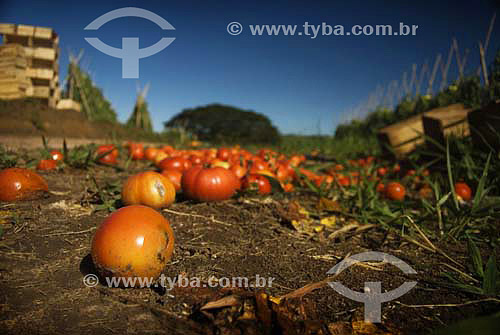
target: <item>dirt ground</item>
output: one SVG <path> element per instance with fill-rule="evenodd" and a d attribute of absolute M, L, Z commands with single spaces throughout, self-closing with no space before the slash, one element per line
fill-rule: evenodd
<path fill-rule="evenodd" d="M 205 284 L 210 277 L 259 277 L 274 278 L 271 288 L 193 288 L 177 286 L 171 290 L 160 288 L 108 288 L 103 282 L 95 287 L 85 287 L 83 277 L 94 271 L 89 255 L 93 231 L 108 214 L 105 210 L 93 212 L 91 175 L 101 185 L 110 180 L 123 180 L 127 176 L 107 167 L 97 167 L 87 171 L 68 170 L 43 174 L 52 192 L 42 199 L 12 204 L 0 204 L 0 219 L 4 233 L 0 240 L 0 328 L 2 334 L 314 334 L 407 334 L 425 333 L 468 317 L 488 314 L 498 309 L 498 304 L 483 301 L 475 303 L 480 297 L 460 293 L 443 285 L 440 273 L 447 270 L 446 264 L 453 265 L 449 260 L 376 227 L 359 232 L 342 234 L 337 238 L 328 240 L 323 233 L 313 237 L 301 234 L 294 230 L 286 213 L 292 201 L 299 201 L 306 208 L 313 200 L 308 194 L 275 195 L 271 197 L 246 196 L 219 203 L 195 203 L 181 199 L 162 213 L 171 223 L 175 233 L 176 243 L 174 255 L 164 274 L 169 277 L 199 278 Z M 360 322 L 363 318 L 363 304 L 345 298 L 326 285 L 327 271 L 347 256 L 370 250 L 386 252 L 405 261 L 417 271 L 416 275 L 405 276 L 396 266 L 384 265 L 351 266 L 335 279 L 351 289 L 362 291 L 366 281 L 381 281 L 383 290 L 391 290 L 410 280 L 418 281 L 416 287 L 401 297 L 382 305 L 382 325 L 365 325 Z M 447 254 L 459 263 L 465 264 L 467 252 L 457 245 L 446 244 Z M 312 283 L 317 283 L 317 290 L 294 291 Z M 215 302 L 215 308 L 201 308 L 208 302 Z"/>

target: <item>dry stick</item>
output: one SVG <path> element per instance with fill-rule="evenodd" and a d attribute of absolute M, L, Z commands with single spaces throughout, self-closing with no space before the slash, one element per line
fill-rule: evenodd
<path fill-rule="evenodd" d="M 86 230 L 65 232 L 53 233 L 49 234 L 41 235 L 42 237 L 57 236 L 66 235 L 70 235 L 81 234 L 91 232 L 97 228 L 98 227 L 92 227 Z"/>
<path fill-rule="evenodd" d="M 402 306 L 412 308 L 426 308 L 447 307 L 460 307 L 472 304 L 487 302 L 495 302 L 500 303 L 500 299 L 494 298 L 486 298 L 484 299 L 474 300 L 463 302 L 465 303 L 447 304 L 430 304 L 414 305 L 410 305 L 402 303 L 398 301 L 394 302 Z"/>
<path fill-rule="evenodd" d="M 489 85 L 489 82 L 486 64 L 485 55 L 485 51 L 481 42 L 479 42 L 479 48 L 480 58 L 483 76 L 484 82 L 486 87 L 490 86 Z"/>
<path fill-rule="evenodd" d="M 451 44 L 449 52 L 448 57 L 446 64 L 441 66 L 442 76 L 441 89 L 443 89 L 446 87 L 447 83 L 447 77 L 452 59 L 454 48 L 453 44 Z"/>
<path fill-rule="evenodd" d="M 178 215 L 196 217 L 211 220 L 212 222 L 217 223 L 228 226 L 232 226 L 231 225 L 227 223 L 216 219 L 212 217 L 207 217 L 202 215 L 180 212 L 168 209 L 163 209 L 163 211 Z"/>
<path fill-rule="evenodd" d="M 426 94 L 430 94 L 432 93 L 433 85 L 437 71 L 439 64 L 440 66 L 442 56 L 440 55 L 442 54 L 438 54 L 432 70 L 431 75 L 429 79 L 428 86 Z"/>

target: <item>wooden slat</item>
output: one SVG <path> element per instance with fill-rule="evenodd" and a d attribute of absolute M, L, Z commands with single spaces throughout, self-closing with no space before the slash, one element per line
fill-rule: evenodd
<path fill-rule="evenodd" d="M 44 60 L 55 61 L 57 60 L 58 53 L 56 49 L 37 47 L 24 47 L 24 50 L 27 58 L 35 58 Z"/>
<path fill-rule="evenodd" d="M 0 69 L 9 67 L 26 68 L 27 64 L 27 60 L 25 58 L 17 57 L 1 57 L 0 55 Z"/>
<path fill-rule="evenodd" d="M 423 125 L 425 134 L 427 138 L 428 145 L 434 146 L 434 141 L 443 144 L 445 143 L 445 138 L 450 135 L 461 137 L 467 136 L 470 134 L 467 119 L 467 115 L 471 110 L 466 108 L 461 104 L 455 104 L 453 105 L 432 110 L 426 113 L 422 118 Z"/>
<path fill-rule="evenodd" d="M 0 34 L 15 34 L 16 32 L 16 25 L 14 24 L 4 23 L 0 23 Z"/>
<path fill-rule="evenodd" d="M 39 86 L 31 86 L 26 89 L 26 95 L 28 96 L 45 98 L 49 98 L 52 96 L 52 92 L 50 88 L 49 87 Z"/>
<path fill-rule="evenodd" d="M 37 38 L 48 39 L 52 39 L 53 37 L 53 31 L 51 28 L 45 27 L 35 27 L 34 33 L 34 37 Z"/>
<path fill-rule="evenodd" d="M 22 36 L 33 36 L 35 31 L 35 27 L 34 26 L 26 25 L 19 24 L 18 26 L 17 24 L 17 35 Z"/>
<path fill-rule="evenodd" d="M 55 71 L 48 69 L 39 69 L 27 68 L 26 71 L 26 76 L 30 78 L 50 79 L 54 78 Z"/>

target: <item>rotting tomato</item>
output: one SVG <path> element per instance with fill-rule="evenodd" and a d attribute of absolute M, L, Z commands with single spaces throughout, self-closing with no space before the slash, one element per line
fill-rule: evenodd
<path fill-rule="evenodd" d="M 456 182 L 454 186 L 456 195 L 465 201 L 470 201 L 472 197 L 472 191 L 468 185 L 464 182 Z"/>
<path fill-rule="evenodd" d="M 246 190 L 257 190 L 259 194 L 265 195 L 270 193 L 272 189 L 271 185 L 268 179 L 268 178 L 263 175 L 259 174 L 251 174 L 243 178 L 242 184 L 242 188 Z"/>
<path fill-rule="evenodd" d="M 177 193 L 181 190 L 181 186 L 182 174 L 180 171 L 172 169 L 168 169 L 166 170 L 162 170 L 161 173 L 163 175 L 169 179 L 173 185 Z"/>
<path fill-rule="evenodd" d="M 8 168 L 0 171 L 0 201 L 7 201 L 9 202 L 36 198 L 41 194 L 48 191 L 48 185 L 42 176 L 31 170 L 22 168 Z"/>
<path fill-rule="evenodd" d="M 163 217 L 160 213 L 148 207 L 139 205 L 134 205 L 121 208 L 108 216 L 95 232 L 92 242 L 91 251 L 91 257 L 99 273 L 104 277 L 126 277 L 143 278 L 147 280 L 158 277 L 172 256 L 175 240 L 173 231 L 168 220 Z M 136 281 L 137 286 L 142 285 L 142 281 Z"/>
<path fill-rule="evenodd" d="M 48 171 L 49 170 L 53 170 L 57 168 L 57 163 L 55 160 L 51 159 L 44 159 L 40 160 L 36 167 L 37 170 L 44 170 Z"/>
<path fill-rule="evenodd" d="M 165 207 L 171 204 L 175 201 L 175 187 L 167 177 L 159 173 L 152 171 L 147 171 L 129 177 L 124 184 L 122 190 L 122 201 L 127 205 L 136 205 L 140 204 L 155 208 L 160 208 Z"/>
<path fill-rule="evenodd" d="M 219 201 L 229 199 L 236 191 L 240 186 L 240 181 L 231 170 L 220 167 L 208 168 L 204 168 L 200 166 L 195 166 L 184 172 L 181 182 L 183 191 L 188 198 L 200 201 Z"/>
<path fill-rule="evenodd" d="M 392 182 L 388 183 L 385 189 L 385 193 L 387 197 L 391 200 L 395 200 L 400 201 L 404 199 L 406 192 L 404 186 L 397 182 Z"/>

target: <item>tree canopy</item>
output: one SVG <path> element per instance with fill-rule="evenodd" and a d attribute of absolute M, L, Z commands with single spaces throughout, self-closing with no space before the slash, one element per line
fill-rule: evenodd
<path fill-rule="evenodd" d="M 268 117 L 250 110 L 244 110 L 232 106 L 216 104 L 185 109 L 163 125 L 167 128 L 183 128 L 188 131 L 197 136 L 200 140 L 221 143 L 275 143 L 280 140 L 280 135 L 276 127 L 274 127 Z"/>

